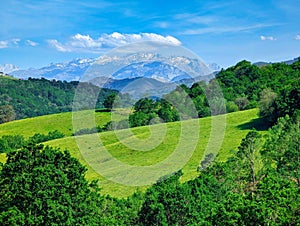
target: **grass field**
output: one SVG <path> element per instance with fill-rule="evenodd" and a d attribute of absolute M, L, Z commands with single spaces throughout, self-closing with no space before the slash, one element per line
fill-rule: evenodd
<path fill-rule="evenodd" d="M 181 179 L 184 181 L 192 179 L 198 175 L 197 168 L 204 155 L 211 152 L 215 154 L 219 153 L 217 160 L 222 161 L 228 158 L 239 145 L 241 141 L 250 130 L 254 128 L 265 134 L 265 129 L 262 122 L 257 115 L 257 109 L 236 112 L 225 115 L 163 124 L 159 124 L 136 128 L 75 137 L 71 136 L 73 132 L 72 113 L 62 113 L 15 121 L 0 125 L 0 136 L 20 134 L 26 137 L 32 136 L 35 133 L 41 133 L 45 134 L 54 130 L 58 130 L 64 133 L 66 137 L 59 139 L 50 141 L 45 143 L 47 145 L 58 147 L 62 150 L 68 149 L 73 156 L 80 160 L 82 164 L 86 165 L 88 169 L 86 177 L 89 180 L 98 179 L 103 193 L 118 197 L 127 196 L 133 193 L 138 188 L 143 191 L 147 186 L 140 186 L 141 178 L 145 178 L 148 172 L 153 166 L 161 166 L 155 172 L 154 178 L 182 168 L 184 175 Z M 94 114 L 94 111 L 82 111 L 77 113 L 77 123 L 79 123 L 81 128 L 90 128 L 93 123 L 93 119 L 85 117 L 89 114 Z M 109 112 L 97 112 L 94 116 L 97 125 L 103 125 L 112 119 Z M 0 153 L 0 162 L 5 162 L 5 155 Z"/>
<path fill-rule="evenodd" d="M 65 113 L 55 114 L 26 119 L 13 121 L 5 124 L 0 124 L 0 137 L 4 135 L 22 135 L 26 137 L 30 137 L 36 133 L 46 134 L 50 131 L 58 130 L 66 135 L 64 136 L 69 136 L 73 133 L 72 118 L 72 112 Z M 82 118 L 81 122 L 84 124 L 90 124 L 93 122 L 87 122 L 84 115 L 91 114 L 95 114 L 95 118 L 96 124 L 102 126 L 111 120 L 110 113 L 108 112 L 96 112 L 89 110 L 85 110 L 87 111 L 82 111 L 78 112 L 78 119 Z"/>
<path fill-rule="evenodd" d="M 228 158 L 232 154 L 232 150 L 236 150 L 242 140 L 249 131 L 253 128 L 263 131 L 262 123 L 258 118 L 256 109 L 250 110 L 231 113 L 226 115 L 226 127 L 224 127 L 224 140 L 221 135 L 213 135 L 212 130 L 222 130 L 222 127 L 212 128 L 212 121 L 216 124 L 223 122 L 224 116 L 218 116 L 164 124 L 155 125 L 124 130 L 106 132 L 92 135 L 85 135 L 77 137 L 68 137 L 47 142 L 46 144 L 55 147 L 70 150 L 71 154 L 82 162 L 88 168 L 87 179 L 98 179 L 103 193 L 119 197 L 128 195 L 136 190 L 136 186 L 125 186 L 123 182 L 128 183 L 121 177 L 136 178 L 143 178 L 148 173 L 142 169 L 165 161 L 167 167 L 176 169 L 176 162 L 168 158 L 174 154 L 174 150 L 178 150 L 175 154 L 180 165 L 180 160 L 188 159 L 187 163 L 182 166 L 184 175 L 182 179 L 184 181 L 192 179 L 198 175 L 197 168 L 205 153 L 213 152 L 214 153 L 219 152 L 218 160 L 222 161 Z M 127 166 L 134 166 L 142 166 L 136 170 Z M 119 165 L 115 164 L 115 159 L 119 160 Z M 164 168 L 159 168 L 165 172 L 169 172 Z M 144 189 L 146 187 L 141 185 L 140 189 Z M 118 184 L 118 179 L 123 183 Z M 201 126 L 198 132 L 198 126 Z M 110 180 L 106 179 L 109 176 Z"/>

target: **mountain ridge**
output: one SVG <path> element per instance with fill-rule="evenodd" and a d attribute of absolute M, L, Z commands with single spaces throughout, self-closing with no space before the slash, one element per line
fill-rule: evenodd
<path fill-rule="evenodd" d="M 21 69 L 14 65 L 8 64 L 0 65 L 0 70 L 4 73 L 9 74 L 17 78 L 26 79 L 30 77 L 35 78 L 41 78 L 43 77 L 50 80 L 53 79 L 57 80 L 76 81 L 80 80 L 88 68 L 92 66 L 99 58 L 77 58 L 70 61 L 61 63 L 52 63 L 46 66 L 39 68 L 35 68 Z M 205 64 L 211 71 L 215 71 L 220 67 L 215 63 L 210 64 Z M 187 60 L 186 58 L 182 57 L 182 61 Z M 128 65 L 132 64 L 128 60 Z M 140 77 L 139 75 L 135 77 Z M 190 61 L 191 63 L 191 58 Z"/>

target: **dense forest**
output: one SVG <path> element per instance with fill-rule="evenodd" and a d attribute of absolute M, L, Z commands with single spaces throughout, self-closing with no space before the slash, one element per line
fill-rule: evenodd
<path fill-rule="evenodd" d="M 207 84 L 203 83 L 195 84 L 191 87 L 181 86 L 164 98 L 155 100 L 151 99 L 142 99 L 135 104 L 130 120 L 133 126 L 150 123 L 159 123 L 155 119 L 160 117 L 164 121 L 175 121 L 181 119 L 174 107 L 166 101 L 181 95 L 182 90 L 189 95 L 185 97 L 192 100 L 196 110 L 196 114 L 185 112 L 188 117 L 204 117 L 212 114 L 207 97 L 217 81 L 221 85 L 227 111 L 234 111 L 257 107 L 263 120 L 270 128 L 264 137 L 253 128 L 242 141 L 238 149 L 233 151 L 232 156 L 224 162 L 213 161 L 214 156 L 205 155 L 198 168 L 199 175 L 196 179 L 183 183 L 179 182 L 183 171 L 175 172 L 162 178 L 144 192 L 137 192 L 125 199 L 116 198 L 101 195 L 101 186 L 95 181 L 88 181 L 84 178 L 87 169 L 67 152 L 44 146 L 40 142 L 64 136 L 57 131 L 53 131 L 46 135 L 37 134 L 27 139 L 19 136 L 7 136 L 0 139 L 1 152 L 7 153 L 7 160 L 5 164 L 0 165 L 0 221 L 2 225 L 149 225 L 300 225 L 300 127 L 299 96 L 300 60 L 290 65 L 281 63 L 258 67 L 245 60 L 217 74 L 216 78 Z M 108 108 L 115 97 L 108 93 L 105 104 Z M 218 106 L 220 96 L 214 95 L 214 100 L 210 102 Z M 27 84 L 41 82 L 41 80 L 32 80 Z M 213 114 L 224 113 L 215 109 Z M 11 106 L 15 107 L 12 101 Z"/>
<path fill-rule="evenodd" d="M 6 122 L 15 119 L 19 119 L 62 112 L 71 111 L 74 98 L 75 91 L 79 83 L 79 82 L 71 82 L 51 80 L 51 81 L 44 79 L 34 79 L 30 78 L 27 80 L 20 80 L 5 76 L 0 76 L 0 123 Z M 118 92 L 107 89 L 100 89 L 99 87 L 86 83 L 80 83 L 86 89 L 81 89 L 87 93 L 82 93 L 82 98 L 88 97 L 92 94 L 98 94 L 98 99 L 95 108 L 102 108 L 104 100 L 111 94 L 117 93 Z M 88 101 L 91 98 L 84 98 Z M 85 104 L 89 107 L 89 102 Z"/>

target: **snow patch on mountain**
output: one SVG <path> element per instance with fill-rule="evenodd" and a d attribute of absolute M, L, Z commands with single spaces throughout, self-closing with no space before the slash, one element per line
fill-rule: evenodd
<path fill-rule="evenodd" d="M 49 65 L 38 69 L 34 68 L 24 69 L 19 69 L 15 66 L 11 65 L 2 66 L 4 73 L 8 73 L 17 78 L 26 79 L 30 77 L 35 78 L 45 78 L 51 80 L 53 79 L 65 81 L 77 81 L 81 80 L 85 81 L 89 81 L 96 77 L 102 76 L 107 78 L 111 78 L 115 80 L 129 79 L 141 77 L 154 79 L 161 82 L 177 82 L 183 79 L 187 79 L 190 80 L 196 77 L 208 75 L 217 68 L 216 64 L 207 65 L 197 59 L 193 59 L 182 56 L 171 56 L 167 59 L 163 58 L 158 54 L 145 52 L 143 53 L 132 54 L 128 56 L 109 56 L 105 55 L 98 58 L 87 58 L 75 59 L 71 61 L 62 63 L 52 63 Z"/>
<path fill-rule="evenodd" d="M 20 69 L 16 66 L 12 64 L 2 64 L 4 65 L 0 65 L 0 72 L 3 72 L 5 74 L 10 74 L 11 72 L 19 70 Z"/>

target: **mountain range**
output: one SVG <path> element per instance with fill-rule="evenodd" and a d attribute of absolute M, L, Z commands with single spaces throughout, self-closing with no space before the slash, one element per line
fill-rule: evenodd
<path fill-rule="evenodd" d="M 254 63 L 254 65 L 258 66 L 259 67 L 265 66 L 274 63 L 272 62 L 267 62 L 262 61 Z M 280 63 L 285 63 L 289 65 L 292 64 L 297 61 L 300 57 L 298 57 L 291 60 L 287 60 Z"/>
<path fill-rule="evenodd" d="M 162 58 L 159 54 L 147 53 L 138 53 L 127 56 L 109 56 L 105 55 L 98 58 L 93 58 L 75 59 L 71 61 L 63 63 L 52 63 L 49 65 L 38 69 L 34 68 L 24 69 L 20 69 L 16 66 L 11 64 L 0 65 L 0 71 L 6 74 L 9 74 L 16 78 L 22 79 L 26 79 L 30 77 L 35 78 L 45 78 L 49 80 L 74 81 L 83 81 L 91 83 L 104 88 L 114 89 L 122 92 L 126 92 L 137 98 L 144 95 L 160 96 L 173 90 L 178 85 L 183 84 L 190 86 L 194 83 L 202 80 L 207 82 L 213 78 L 220 68 L 217 64 L 205 64 L 200 60 L 182 56 L 170 56 L 167 58 Z M 263 66 L 271 63 L 266 62 L 258 62 L 254 65 Z M 289 64 L 295 62 L 298 58 L 283 62 Z"/>
<path fill-rule="evenodd" d="M 163 60 L 159 55 L 142 53 L 126 57 L 116 57 L 104 56 L 97 58 L 75 59 L 71 61 L 63 63 L 51 63 L 50 65 L 37 69 L 36 68 L 22 69 L 10 64 L 0 65 L 0 70 L 4 73 L 9 74 L 16 78 L 22 79 L 26 79 L 30 77 L 35 78 L 45 78 L 49 80 L 74 81 L 87 81 L 104 88 L 115 89 L 122 92 L 126 92 L 138 97 L 146 93 L 149 94 L 159 96 L 172 90 L 179 84 L 185 84 L 189 86 L 196 82 L 201 80 L 208 81 L 215 76 L 213 72 L 219 70 L 218 64 L 205 64 L 199 60 L 181 56 L 173 56 Z"/>

